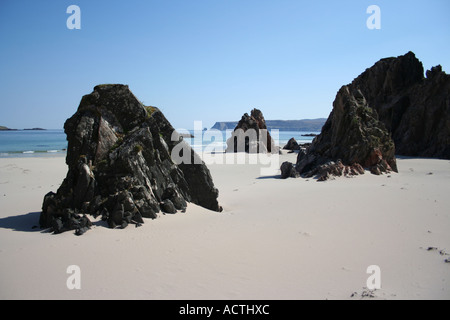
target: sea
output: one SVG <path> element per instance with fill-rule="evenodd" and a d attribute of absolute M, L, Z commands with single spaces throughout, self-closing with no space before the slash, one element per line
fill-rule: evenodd
<path fill-rule="evenodd" d="M 62 129 L 57 130 L 22 130 L 0 131 L 0 158 L 11 157 L 29 157 L 38 156 L 65 155 L 67 147 L 66 135 Z"/>
<path fill-rule="evenodd" d="M 61 156 L 65 156 L 67 149 L 67 144 L 66 135 L 62 129 L 56 129 L 54 130 L 26 130 L 0 131 L 0 158 L 21 157 Z M 199 137 L 199 132 L 193 131 L 189 131 L 195 138 L 183 138 L 193 147 L 199 148 L 201 146 L 203 150 L 208 146 L 210 151 L 212 143 L 216 152 L 221 151 L 226 149 L 226 141 L 231 135 L 231 130 L 225 131 L 210 130 L 201 132 L 201 137 Z M 299 144 L 308 143 L 312 142 L 314 137 L 310 136 L 303 136 L 306 134 L 319 134 L 319 132 L 287 131 L 278 131 L 278 132 L 271 130 L 271 134 L 279 146 L 284 147 L 290 138 L 295 138 Z"/>

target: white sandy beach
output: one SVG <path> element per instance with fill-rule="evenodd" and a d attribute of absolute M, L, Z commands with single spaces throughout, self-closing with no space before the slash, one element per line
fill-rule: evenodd
<path fill-rule="evenodd" d="M 371 294 L 378 299 L 450 299 L 450 263 L 444 262 L 450 255 L 450 160 L 398 159 L 399 174 L 375 176 L 369 173 L 353 178 L 340 178 L 325 182 L 299 178 L 284 180 L 260 176 L 259 165 L 209 165 L 216 186 L 220 192 L 219 202 L 225 210 L 220 214 L 190 204 L 186 213 L 159 216 L 157 220 L 146 220 L 142 227 L 136 228 L 132 225 L 123 230 L 110 230 L 97 220 L 93 229 L 79 237 L 72 232 L 54 235 L 32 227 L 37 225 L 44 195 L 50 191 L 56 191 L 67 172 L 64 157 L 0 158 L 0 299 L 290 299 L 361 299 L 366 294 L 367 266 L 378 265 L 381 270 L 381 288 Z M 66 271 L 71 264 L 81 268 L 81 290 L 69 290 L 65 284 L 69 275 Z M 280 162 L 287 160 L 295 162 L 296 154 L 284 154 Z"/>

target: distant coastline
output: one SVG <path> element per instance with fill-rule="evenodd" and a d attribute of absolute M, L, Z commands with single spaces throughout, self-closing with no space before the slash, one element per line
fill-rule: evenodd
<path fill-rule="evenodd" d="M 5 126 L 0 126 L 0 131 L 18 131 L 22 130 L 31 131 L 43 131 L 48 129 L 46 129 L 37 127 L 35 128 L 16 129 L 9 128 Z"/>
<path fill-rule="evenodd" d="M 12 129 L 4 126 L 0 126 L 0 131 L 17 131 L 17 129 Z"/>
<path fill-rule="evenodd" d="M 327 119 L 325 118 L 320 118 L 316 119 L 289 120 L 266 120 L 266 123 L 268 130 L 276 129 L 280 131 L 293 131 L 316 132 L 320 132 Z M 211 129 L 222 130 L 234 130 L 238 123 L 238 121 L 229 121 L 227 122 L 216 122 Z"/>

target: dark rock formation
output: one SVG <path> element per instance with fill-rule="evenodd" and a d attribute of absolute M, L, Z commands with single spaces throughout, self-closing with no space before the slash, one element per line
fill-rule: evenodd
<path fill-rule="evenodd" d="M 288 142 L 283 148 L 284 150 L 288 150 L 295 151 L 300 150 L 300 146 L 295 139 L 296 138 L 291 138 Z"/>
<path fill-rule="evenodd" d="M 426 72 L 427 78 L 423 76 L 423 64 L 410 52 L 400 57 L 382 59 L 355 79 L 352 83 L 340 89 L 333 104 L 333 109 L 319 136 L 317 136 L 306 152 L 300 152 L 296 164 L 296 170 L 304 176 L 316 176 L 322 181 L 333 175 L 351 175 L 364 173 L 363 167 L 375 174 L 397 170 L 394 154 L 414 156 L 432 157 L 450 159 L 450 76 L 445 74 L 440 65 Z"/>
<path fill-rule="evenodd" d="M 396 171 L 395 149 L 394 144 L 383 124 L 378 119 L 377 113 L 369 107 L 367 102 L 360 90 L 352 90 L 347 86 L 343 86 L 339 91 L 333 104 L 333 109 L 319 136 L 317 136 L 306 152 L 300 152 L 297 159 L 296 170 L 305 177 L 317 176 L 320 181 L 325 180 L 332 176 L 364 174 L 363 166 L 376 173 Z"/>
<path fill-rule="evenodd" d="M 443 72 L 440 65 L 428 70 L 424 79 L 424 67 L 411 51 L 400 57 L 382 59 L 355 79 L 349 86 L 352 90 L 359 89 L 367 100 L 369 106 L 377 111 L 380 120 L 391 134 L 395 144 L 397 155 L 428 157 L 450 159 L 450 76 Z"/>
<path fill-rule="evenodd" d="M 118 227 L 124 228 L 130 223 L 142 224 L 144 218 L 155 218 L 160 211 L 171 213 L 185 209 L 188 201 L 214 211 L 221 211 L 217 201 L 218 191 L 214 186 L 209 170 L 188 145 L 174 133 L 174 129 L 160 111 L 154 107 L 144 107 L 125 85 L 101 85 L 95 87 L 92 93 L 83 97 L 77 112 L 64 125 L 68 143 L 66 162 L 69 168 L 67 176 L 56 193 L 50 193 L 45 196 L 40 221 L 41 228 L 52 228 L 56 232 L 75 229 L 84 232 L 90 225 L 86 214 L 101 215 L 111 228 Z M 176 164 L 172 158 L 172 152 L 176 146 L 191 162 Z"/>
<path fill-rule="evenodd" d="M 262 112 L 257 109 L 252 109 L 250 116 L 246 113 L 244 114 L 234 130 L 233 134 L 227 141 L 227 147 L 226 152 L 237 152 L 258 153 L 272 153 L 278 150 L 267 128 Z"/>
<path fill-rule="evenodd" d="M 427 78 L 410 89 L 407 98 L 404 98 L 406 110 L 400 120 L 398 125 L 392 127 L 393 138 L 397 146 L 398 153 L 403 155 L 427 157 L 450 159 L 450 76 L 441 71 L 441 67 L 439 66 L 427 72 Z"/>
<path fill-rule="evenodd" d="M 282 179 L 286 179 L 290 177 L 293 178 L 298 178 L 300 175 L 297 170 L 296 170 L 294 165 L 290 162 L 285 161 L 281 166 L 281 177 Z"/>

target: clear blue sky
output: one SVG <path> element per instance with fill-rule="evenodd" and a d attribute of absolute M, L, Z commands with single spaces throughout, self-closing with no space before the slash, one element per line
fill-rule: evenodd
<path fill-rule="evenodd" d="M 136 96 L 146 104 L 158 106 L 176 128 L 192 129 L 194 120 L 201 120 L 206 128 L 218 121 L 239 120 L 243 113 L 256 107 L 262 110 L 266 119 L 295 119 L 328 117 L 337 91 L 381 58 L 401 55 L 411 50 L 423 63 L 426 70 L 440 63 L 445 71 L 450 71 L 450 0 L 353 0 L 333 1 L 267 0 L 88 0 L 36 0 L 32 1 L 0 0 L 0 125 L 16 128 L 38 127 L 62 128 L 65 120 L 75 112 L 83 95 L 90 93 L 95 85 L 103 83 L 127 83 Z M 81 30 L 68 30 L 66 8 L 73 3 L 81 8 Z M 368 30 L 366 8 L 373 3 L 381 8 L 381 30 Z"/>

